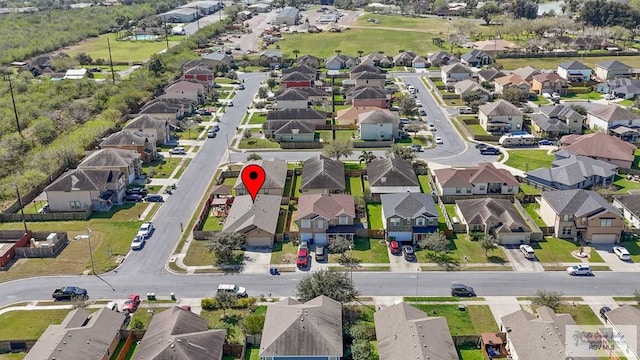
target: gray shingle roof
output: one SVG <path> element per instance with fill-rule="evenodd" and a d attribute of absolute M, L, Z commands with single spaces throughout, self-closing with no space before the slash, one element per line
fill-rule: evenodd
<path fill-rule="evenodd" d="M 592 69 L 578 61 L 574 60 L 573 61 L 569 61 L 560 63 L 557 67 L 563 68 L 569 70 L 590 70 Z"/>
<path fill-rule="evenodd" d="M 610 105 L 604 104 L 599 106 L 591 108 L 587 111 L 588 114 L 594 116 L 610 123 L 615 121 L 636 119 L 640 118 L 640 116 L 628 110 L 616 105 Z"/>
<path fill-rule="evenodd" d="M 314 75 L 304 74 L 300 72 L 296 71 L 294 71 L 283 75 L 281 78 L 281 82 L 287 82 L 291 81 L 295 82 L 306 81 L 311 81 L 315 77 Z"/>
<path fill-rule="evenodd" d="M 297 218 L 303 218 L 309 215 L 320 216 L 327 220 L 331 220 L 343 215 L 347 215 L 354 219 L 355 215 L 355 206 L 353 196 L 346 194 L 335 194 L 324 193 L 320 194 L 301 195 L 298 201 Z"/>
<path fill-rule="evenodd" d="M 551 168 L 542 168 L 536 169 L 527 173 L 527 177 L 533 177 L 568 186 L 574 186 L 584 181 L 593 176 L 608 178 L 614 176 L 617 172 L 617 166 L 607 162 L 583 156 L 571 156 L 571 157 L 554 161 Z"/>
<path fill-rule="evenodd" d="M 321 119 L 326 120 L 326 113 L 318 111 L 314 109 L 310 109 L 304 108 L 305 109 L 296 108 L 294 109 L 284 109 L 275 111 L 271 111 L 267 113 L 267 121 L 276 120 L 316 120 Z"/>
<path fill-rule="evenodd" d="M 543 192 L 542 196 L 550 205 L 557 214 L 571 214 L 577 217 L 590 216 L 603 212 L 609 212 L 621 216 L 620 212 L 610 204 L 596 192 L 582 189 L 576 189 L 572 190 L 563 190 Z"/>
<path fill-rule="evenodd" d="M 400 121 L 399 117 L 396 112 L 391 111 L 386 109 L 378 109 L 360 114 L 358 116 L 358 125 L 363 123 L 368 124 L 387 124 L 389 123 L 398 125 Z"/>
<path fill-rule="evenodd" d="M 381 87 L 375 86 L 364 86 L 366 87 L 357 88 L 353 89 L 350 93 L 352 99 L 387 99 L 387 94 Z"/>
<path fill-rule="evenodd" d="M 307 100 L 307 98 L 306 94 L 296 88 L 289 88 L 284 91 L 276 97 L 276 100 L 294 101 L 297 100 Z"/>
<path fill-rule="evenodd" d="M 345 190 L 345 172 L 343 163 L 326 157 L 322 155 L 317 155 L 306 160 L 303 164 L 301 185 L 300 190 L 322 189 Z"/>
<path fill-rule="evenodd" d="M 175 306 L 153 316 L 148 328 L 135 354 L 135 360 L 221 360 L 223 353 L 223 346 L 226 336 L 226 330 L 222 329 L 209 330 L 207 320 L 187 310 Z"/>
<path fill-rule="evenodd" d="M 373 65 L 365 64 L 361 64 L 354 67 L 350 70 L 350 73 L 355 74 L 355 73 L 366 72 L 378 73 L 378 74 L 382 73 L 382 70 L 377 67 Z"/>
<path fill-rule="evenodd" d="M 243 168 L 251 164 L 256 164 L 261 166 L 264 170 L 266 175 L 263 188 L 274 189 L 284 189 L 287 175 L 287 163 L 283 160 L 273 159 L 275 160 L 260 160 L 247 162 Z M 233 189 L 243 188 L 244 190 L 245 187 L 240 177 L 238 177 Z"/>
<path fill-rule="evenodd" d="M 287 74 L 295 72 L 298 72 L 304 74 L 310 75 L 314 78 L 317 73 L 317 69 L 308 65 L 303 64 L 301 65 L 295 66 L 281 70 L 283 74 Z"/>
<path fill-rule="evenodd" d="M 127 130 L 123 130 L 112 134 L 103 140 L 99 145 L 130 145 L 143 146 L 147 142 L 155 142 L 155 140 L 143 133 L 136 131 Z"/>
<path fill-rule="evenodd" d="M 636 216 L 640 216 L 640 194 L 631 194 L 627 195 L 623 195 L 614 197 L 622 204 L 631 212 Z"/>
<path fill-rule="evenodd" d="M 530 228 L 527 226 L 526 222 L 510 201 L 506 199 L 482 198 L 455 201 L 466 223 L 470 225 L 475 224 L 499 223 L 500 225 L 494 228 L 496 232 L 500 233 L 521 232 L 530 232 Z"/>
<path fill-rule="evenodd" d="M 398 216 L 404 219 L 413 219 L 419 216 L 432 217 L 438 218 L 439 214 L 432 197 L 429 195 L 421 193 L 397 193 L 395 194 L 382 194 L 380 195 L 384 216 L 387 218 Z"/>
<path fill-rule="evenodd" d="M 446 65 L 441 67 L 441 70 L 447 74 L 454 73 L 466 73 L 471 74 L 472 72 L 470 68 L 460 63 L 454 63 L 452 64 Z"/>
<path fill-rule="evenodd" d="M 379 356 L 380 360 L 414 359 L 419 360 L 429 359 L 436 360 L 457 360 L 458 356 L 455 347 L 446 319 L 442 317 L 430 317 L 424 312 L 403 302 L 377 311 L 374 316 Z"/>
<path fill-rule="evenodd" d="M 487 81 L 491 81 L 497 78 L 505 76 L 506 74 L 494 68 L 486 68 L 488 69 L 484 69 L 479 72 L 478 73 L 479 76 Z"/>
<path fill-rule="evenodd" d="M 260 229 L 270 234 L 275 234 L 277 226 L 281 199 L 281 195 L 272 195 L 258 194 L 254 202 L 249 194 L 235 197 L 233 204 L 223 226 L 222 232 L 230 232 L 245 233 L 256 228 Z"/>
<path fill-rule="evenodd" d="M 600 67 L 607 70 L 620 69 L 628 69 L 628 70 L 632 69 L 631 67 L 619 61 L 614 59 L 615 60 L 608 60 L 596 63 L 596 66 Z"/>
<path fill-rule="evenodd" d="M 117 184 L 118 179 L 124 175 L 124 173 L 120 171 L 89 169 L 84 169 L 78 168 L 64 173 L 59 177 L 55 181 L 45 188 L 45 191 L 103 191 L 108 184 Z"/>
<path fill-rule="evenodd" d="M 516 106 L 505 100 L 500 99 L 495 102 L 479 106 L 479 112 L 486 114 L 488 116 L 503 116 L 507 115 L 516 116 L 523 116 L 523 114 Z"/>
<path fill-rule="evenodd" d="M 315 126 L 306 121 L 294 120 L 288 120 L 281 121 L 278 120 L 274 121 L 266 122 L 267 128 L 273 130 L 275 134 L 281 135 L 288 134 L 306 134 L 315 133 Z"/>
<path fill-rule="evenodd" d="M 89 166 L 92 167 L 100 166 L 123 167 L 129 166 L 132 161 L 140 158 L 140 154 L 135 151 L 113 148 L 107 148 L 105 149 L 98 150 L 88 155 L 78 166 L 80 168 Z"/>
<path fill-rule="evenodd" d="M 259 354 L 261 357 L 280 356 L 326 356 L 343 357 L 342 312 L 340 303 L 325 296 L 320 296 L 303 304 L 294 299 L 286 298 L 277 303 L 268 306 L 266 316 Z"/>
<path fill-rule="evenodd" d="M 628 345 L 632 347 L 635 343 L 636 348 L 632 350 L 636 357 L 640 354 L 638 351 L 638 346 L 640 343 L 640 331 L 636 331 L 640 322 L 640 309 L 630 305 L 624 305 L 617 308 L 613 309 L 606 313 L 606 316 L 610 323 L 627 339 L 629 339 Z M 632 359 L 632 356 L 628 357 Z"/>
<path fill-rule="evenodd" d="M 386 187 L 393 186 L 419 186 L 419 183 L 411 162 L 404 160 L 397 156 L 393 155 L 386 158 L 377 158 L 370 162 L 366 168 L 367 176 L 371 186 L 382 186 Z"/>
<path fill-rule="evenodd" d="M 530 81 L 534 75 L 540 74 L 540 71 L 533 67 L 528 65 L 524 67 L 516 69 L 512 73 L 517 75 L 521 78 Z"/>

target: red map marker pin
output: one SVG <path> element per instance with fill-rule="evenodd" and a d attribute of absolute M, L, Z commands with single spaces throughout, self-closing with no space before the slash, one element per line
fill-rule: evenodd
<path fill-rule="evenodd" d="M 254 164 L 250 164 L 244 168 L 241 174 L 241 179 L 245 187 L 249 193 L 254 202 L 257 195 L 264 183 L 266 177 L 264 169 L 260 165 Z"/>

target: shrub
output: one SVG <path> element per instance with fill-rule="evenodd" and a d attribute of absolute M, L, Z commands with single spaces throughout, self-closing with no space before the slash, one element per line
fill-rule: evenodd
<path fill-rule="evenodd" d="M 250 297 L 246 298 L 242 298 L 238 299 L 232 307 L 233 308 L 237 309 L 242 308 L 250 308 L 254 307 L 257 301 L 258 300 L 254 297 Z"/>
<path fill-rule="evenodd" d="M 215 310 L 219 307 L 218 306 L 216 299 L 212 298 L 203 298 L 201 301 L 201 306 L 203 310 Z"/>

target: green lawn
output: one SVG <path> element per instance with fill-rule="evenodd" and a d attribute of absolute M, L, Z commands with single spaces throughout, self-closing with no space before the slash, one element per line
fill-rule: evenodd
<path fill-rule="evenodd" d="M 413 29 L 417 31 L 423 31 L 437 34 L 441 32 L 443 28 L 447 28 L 449 25 L 445 18 L 425 18 L 411 17 L 392 15 L 386 15 L 369 13 L 365 13 L 356 20 L 355 25 L 374 29 L 378 27 L 408 29 Z M 365 21 L 369 18 L 373 18 L 378 19 L 379 23 L 369 22 Z"/>
<path fill-rule="evenodd" d="M 545 227 L 547 226 L 545 222 L 542 219 L 537 212 L 538 208 L 539 210 L 539 205 L 536 203 L 531 203 L 527 204 L 523 204 L 523 206 L 527 212 L 539 227 Z"/>
<path fill-rule="evenodd" d="M 634 160 L 633 158 L 633 165 L 630 166 L 634 169 L 640 169 L 640 149 L 639 149 L 635 151 L 634 155 L 636 156 Z"/>
<path fill-rule="evenodd" d="M 354 258 L 358 259 L 364 263 L 389 263 L 389 259 L 385 241 L 381 239 L 373 239 L 356 237 L 354 240 L 354 247 L 352 252 L 347 251 L 347 254 L 352 254 Z M 337 254 L 329 254 L 329 262 L 337 262 L 339 257 Z"/>
<path fill-rule="evenodd" d="M 336 136 L 336 140 L 343 141 L 354 141 L 358 139 L 358 135 L 357 131 L 353 130 L 336 130 L 335 132 Z"/>
<path fill-rule="evenodd" d="M 450 218 L 457 217 L 458 215 L 456 209 L 456 204 L 445 204 L 445 208 L 449 217 Z"/>
<path fill-rule="evenodd" d="M 488 253 L 488 259 L 485 255 L 485 251 L 480 246 L 480 242 L 476 241 L 470 241 L 468 235 L 464 234 L 456 234 L 450 243 L 450 248 L 449 255 L 463 264 L 465 255 L 469 257 L 468 263 L 485 263 L 489 262 L 499 264 L 507 262 L 507 259 L 501 246 L 495 250 Z M 421 251 L 419 253 L 424 253 L 427 251 Z"/>
<path fill-rule="evenodd" d="M 471 133 L 471 134 L 476 135 L 489 135 L 489 133 L 479 124 L 469 124 L 471 125 L 467 125 L 467 127 Z"/>
<path fill-rule="evenodd" d="M 421 190 L 422 193 L 429 194 L 432 192 L 432 189 L 429 182 L 429 178 L 428 175 L 418 175 L 418 179 L 420 184 Z"/>
<path fill-rule="evenodd" d="M 547 105 L 550 103 L 546 98 L 542 96 L 536 95 L 536 97 L 529 100 L 535 104 L 540 105 Z"/>
<path fill-rule="evenodd" d="M 148 174 L 153 174 L 149 177 L 158 178 L 167 179 L 173 172 L 177 167 L 182 159 L 182 157 L 165 157 L 164 159 L 156 161 L 149 163 L 144 163 L 142 166 L 143 170 Z"/>
<path fill-rule="evenodd" d="M 186 255 L 184 259 L 184 264 L 188 266 L 204 266 L 211 265 L 215 264 L 216 256 L 211 252 L 207 248 L 208 240 L 195 240 L 191 242 Z M 230 264 L 238 265 L 243 263 L 244 259 L 244 251 L 240 250 L 236 250 L 234 253 L 235 258 Z"/>
<path fill-rule="evenodd" d="M 245 356 L 244 360 L 260 360 L 259 351 L 260 351 L 260 347 L 258 346 L 251 346 L 253 347 L 248 347 L 245 352 Z"/>
<path fill-rule="evenodd" d="M 570 241 L 546 236 L 544 241 L 533 243 L 531 244 L 535 251 L 537 259 L 542 263 L 571 262 L 579 263 L 581 261 L 571 255 L 572 251 L 579 251 L 580 246 Z M 596 251 L 592 249 L 590 261 L 593 262 L 603 262 L 602 258 L 598 255 Z"/>
<path fill-rule="evenodd" d="M 320 141 L 327 143 L 332 141 L 333 139 L 333 135 L 331 130 L 316 130 L 315 133 L 316 133 L 316 137 L 318 137 L 322 140 Z"/>
<path fill-rule="evenodd" d="M 579 305 L 573 306 L 570 302 L 572 301 L 566 301 L 565 304 L 561 305 L 556 312 L 558 314 L 570 314 L 578 326 L 579 325 L 602 325 L 602 323 L 596 314 L 592 310 L 588 305 Z M 537 307 L 532 305 L 531 307 L 534 312 Z"/>
<path fill-rule="evenodd" d="M 376 230 L 383 230 L 383 222 L 381 213 L 382 209 L 382 204 L 367 204 L 367 209 L 368 223 L 369 229 Z"/>
<path fill-rule="evenodd" d="M 363 194 L 363 188 L 362 179 L 359 177 L 350 177 L 348 178 L 347 179 L 346 185 L 347 187 L 346 192 L 354 196 L 362 196 Z"/>
<path fill-rule="evenodd" d="M 270 263 L 273 264 L 294 264 L 296 258 L 298 247 L 294 246 L 292 242 L 275 242 L 272 251 Z"/>
<path fill-rule="evenodd" d="M 212 311 L 202 310 L 200 316 L 208 320 L 210 329 L 227 329 L 228 332 L 227 337 L 227 343 L 240 344 L 244 341 L 244 335 L 240 325 L 244 317 L 250 315 L 249 311 L 245 309 L 228 309 L 226 312 L 226 319 L 223 319 L 223 310 L 218 310 Z"/>
<path fill-rule="evenodd" d="M 485 360 L 484 356 L 481 349 L 479 349 L 475 346 L 471 345 L 462 345 L 456 347 L 458 355 L 461 360 Z"/>
<path fill-rule="evenodd" d="M 70 310 L 66 309 L 55 309 L 53 310 L 14 311 L 10 311 L 0 315 L 0 323 L 4 325 L 0 327 L 0 341 L 17 340 L 33 340 L 38 339 L 49 325 L 61 323 Z"/>
<path fill-rule="evenodd" d="M 559 63 L 569 61 L 575 60 L 575 57 L 556 57 L 552 58 L 536 58 L 504 59 L 500 59 L 496 62 L 507 70 L 512 70 L 529 65 L 538 69 L 556 69 Z M 595 68 L 595 63 L 611 60 L 618 60 L 634 68 L 640 68 L 640 58 L 635 56 L 602 56 L 600 57 L 581 57 L 579 61 L 591 68 Z"/>
<path fill-rule="evenodd" d="M 224 179 L 223 184 L 226 185 L 233 187 L 235 184 L 237 180 L 237 178 L 233 177 L 229 177 Z"/>
<path fill-rule="evenodd" d="M 166 45 L 165 41 L 122 41 L 116 40 L 116 34 L 111 33 L 88 39 L 63 51 L 73 57 L 80 53 L 86 53 L 94 59 L 109 59 L 109 54 L 107 46 L 107 38 L 109 38 L 112 58 L 114 62 L 138 62 L 146 60 L 152 55 L 166 49 Z M 176 45 L 179 41 L 169 41 L 169 47 Z"/>
<path fill-rule="evenodd" d="M 21 360 L 25 358 L 27 354 L 28 353 L 6 353 L 4 354 L 0 354 L 0 360 Z"/>
<path fill-rule="evenodd" d="M 272 141 L 262 138 L 252 138 L 250 143 L 248 139 L 242 138 L 239 147 L 241 149 L 253 149 L 276 148 L 280 148 L 280 145 L 276 142 Z"/>
<path fill-rule="evenodd" d="M 627 180 L 626 177 L 619 175 L 615 175 L 614 184 L 614 185 L 618 187 L 618 189 L 617 193 L 622 193 L 627 194 L 629 191 L 634 190 L 639 190 L 640 188 L 640 182 L 639 182 L 632 180 Z"/>
<path fill-rule="evenodd" d="M 249 124 L 263 124 L 265 121 L 266 123 L 266 114 L 262 114 L 254 113 L 253 114 L 250 119 Z"/>
<path fill-rule="evenodd" d="M 165 307 L 158 307 L 154 308 L 152 312 L 147 311 L 147 309 L 143 307 L 139 310 L 134 313 L 129 324 L 134 323 L 134 319 L 140 320 L 144 326 L 145 329 L 147 329 L 154 315 L 162 312 L 168 309 L 169 306 Z M 147 300 L 143 300 L 143 304 Z"/>
<path fill-rule="evenodd" d="M 505 164 L 507 165 L 524 171 L 528 171 L 544 167 L 550 168 L 554 158 L 553 155 L 548 155 L 546 150 L 508 150 L 509 157 Z"/>
<path fill-rule="evenodd" d="M 598 100 L 603 98 L 603 94 L 594 91 L 589 93 L 581 94 L 568 94 L 562 97 L 564 99 L 570 99 L 591 100 Z"/>
<path fill-rule="evenodd" d="M 179 139 L 188 140 L 197 140 L 203 132 L 205 130 L 205 126 L 199 125 L 195 124 L 197 125 L 190 126 L 187 130 L 183 130 L 177 131 L 177 135 Z"/>
<path fill-rule="evenodd" d="M 224 223 L 223 219 L 225 219 L 221 217 L 209 216 L 207 216 L 204 225 L 202 229 L 204 231 L 221 231 L 223 227 Z"/>
<path fill-rule="evenodd" d="M 640 262 L 640 244 L 639 242 L 629 241 L 625 241 L 620 244 L 620 245 L 625 247 L 630 253 L 633 261 L 637 263 Z"/>
<path fill-rule="evenodd" d="M 300 191 L 302 176 L 300 175 L 295 175 L 294 193 L 294 197 L 299 198 L 301 194 Z"/>
<path fill-rule="evenodd" d="M 460 311 L 457 305 L 420 304 L 416 304 L 415 307 L 425 312 L 430 316 L 442 316 L 446 318 L 450 331 L 453 336 L 460 335 L 478 335 L 485 332 L 497 332 L 498 328 L 491 311 L 487 305 L 471 305 L 467 306 L 466 311 Z"/>
<path fill-rule="evenodd" d="M 524 193 L 526 195 L 539 195 L 541 194 L 541 190 L 539 189 L 524 183 L 520 183 L 519 188 L 520 186 L 520 191 Z"/>

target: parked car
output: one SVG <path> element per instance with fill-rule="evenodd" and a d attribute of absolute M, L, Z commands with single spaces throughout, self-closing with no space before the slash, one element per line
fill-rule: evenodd
<path fill-rule="evenodd" d="M 118 306 L 117 302 L 113 301 L 112 301 L 108 303 L 107 303 L 105 307 L 110 310 L 117 312 L 120 312 Z"/>
<path fill-rule="evenodd" d="M 488 145 L 483 143 L 479 143 L 475 145 L 475 148 L 481 150 L 488 147 Z"/>
<path fill-rule="evenodd" d="M 474 113 L 472 108 L 470 107 L 468 107 L 458 108 L 459 114 L 472 114 Z"/>
<path fill-rule="evenodd" d="M 128 194 L 130 195 L 126 195 L 124 199 L 124 202 L 139 202 L 143 201 L 143 196 L 138 194 Z"/>
<path fill-rule="evenodd" d="M 134 250 L 138 250 L 144 247 L 145 242 L 145 238 L 142 236 L 136 235 L 132 241 L 131 245 L 131 249 Z"/>
<path fill-rule="evenodd" d="M 316 246 L 315 251 L 315 260 L 319 262 L 324 261 L 326 257 L 326 248 L 323 246 Z"/>
<path fill-rule="evenodd" d="M 604 97 L 605 100 L 612 100 L 616 99 L 616 96 L 612 94 L 606 94 Z"/>
<path fill-rule="evenodd" d="M 600 308 L 599 312 L 600 316 L 603 320 L 608 321 L 608 319 L 606 315 L 607 312 L 611 311 L 611 308 L 607 306 L 604 306 Z"/>
<path fill-rule="evenodd" d="M 173 155 L 185 155 L 186 153 L 186 151 L 184 147 L 182 147 L 178 146 L 180 147 L 175 147 L 169 150 L 169 153 Z"/>
<path fill-rule="evenodd" d="M 421 109 L 419 113 L 420 113 L 421 116 L 427 116 L 427 114 L 425 110 L 423 109 Z"/>
<path fill-rule="evenodd" d="M 244 90 L 245 88 L 244 84 L 240 84 L 238 87 L 238 90 Z"/>
<path fill-rule="evenodd" d="M 429 123 L 428 126 L 428 130 L 431 131 L 436 131 L 436 128 L 434 123 Z"/>
<path fill-rule="evenodd" d="M 435 138 L 435 143 L 438 144 L 443 144 L 443 142 L 442 138 L 438 137 Z"/>
<path fill-rule="evenodd" d="M 501 153 L 500 150 L 494 147 L 487 147 L 480 149 L 480 153 L 483 155 L 498 155 Z"/>
<path fill-rule="evenodd" d="M 535 253 L 533 248 L 529 245 L 523 244 L 524 245 L 520 245 L 519 248 L 524 257 L 528 259 L 534 259 L 535 257 Z"/>
<path fill-rule="evenodd" d="M 417 144 L 413 144 L 412 146 L 411 144 L 411 150 L 415 152 L 421 152 L 422 150 L 422 146 Z"/>
<path fill-rule="evenodd" d="M 239 297 L 243 297 L 244 298 L 248 297 L 248 295 L 245 288 L 232 284 L 220 284 L 218 287 L 217 292 L 230 292 L 235 294 Z"/>
<path fill-rule="evenodd" d="M 62 287 L 54 289 L 52 293 L 52 298 L 57 301 L 66 300 L 70 301 L 77 300 L 87 300 L 89 297 L 86 289 L 74 286 L 65 286 L 67 287 Z"/>
<path fill-rule="evenodd" d="M 631 260 L 631 256 L 628 250 L 624 247 L 618 246 L 614 246 L 612 249 L 614 254 L 621 260 L 626 261 L 627 261 Z"/>
<path fill-rule="evenodd" d="M 229 102 L 227 106 L 229 107 L 233 107 L 234 106 L 233 102 Z"/>
<path fill-rule="evenodd" d="M 131 294 L 127 299 L 124 304 L 122 308 L 123 312 L 125 312 L 132 313 L 136 311 L 139 306 L 141 302 L 140 299 L 140 295 L 136 294 Z"/>
<path fill-rule="evenodd" d="M 140 227 L 138 232 L 137 235 L 145 238 L 149 238 L 153 232 L 154 231 L 154 227 L 152 223 L 153 222 L 144 222 Z"/>
<path fill-rule="evenodd" d="M 299 268 L 303 268 L 307 266 L 308 262 L 309 252 L 307 248 L 300 248 L 297 255 L 296 264 Z"/>
<path fill-rule="evenodd" d="M 147 196 L 148 192 L 148 190 L 143 187 L 134 187 L 126 190 L 126 195 L 135 194 L 143 196 Z"/>
<path fill-rule="evenodd" d="M 568 267 L 567 270 L 566 270 L 568 274 L 573 276 L 580 275 L 590 276 L 593 275 L 593 274 L 589 265 L 583 264 L 578 264 Z"/>
<path fill-rule="evenodd" d="M 544 139 L 538 142 L 538 145 L 542 146 L 547 145 L 551 145 L 555 144 L 550 140 Z"/>
<path fill-rule="evenodd" d="M 398 241 L 393 240 L 393 241 L 390 242 L 389 246 L 391 254 L 395 255 L 399 255 L 403 252 L 402 251 L 401 247 Z"/>
<path fill-rule="evenodd" d="M 450 289 L 451 293 L 451 296 L 463 296 L 472 297 L 476 296 L 476 294 L 473 288 L 469 286 L 462 284 L 456 283 L 451 285 Z"/>
<path fill-rule="evenodd" d="M 207 135 L 208 138 L 214 138 L 216 137 L 216 133 L 215 130 L 211 129 L 212 130 L 208 130 Z"/>
<path fill-rule="evenodd" d="M 415 261 L 416 259 L 415 252 L 413 246 L 408 245 L 404 245 L 403 247 L 402 245 L 402 252 L 405 260 L 408 261 Z"/>
<path fill-rule="evenodd" d="M 148 202 L 164 202 L 164 199 L 162 195 L 156 194 L 154 195 L 149 195 L 144 199 Z"/>

